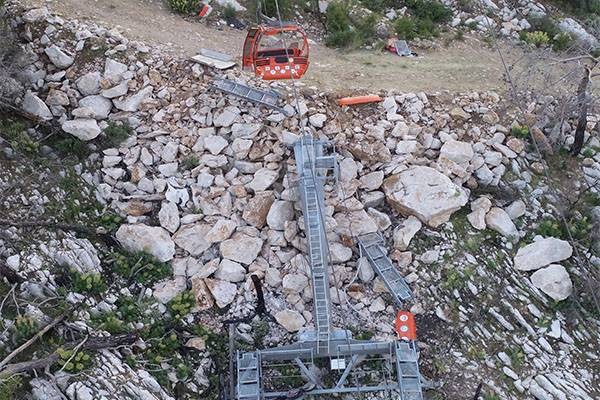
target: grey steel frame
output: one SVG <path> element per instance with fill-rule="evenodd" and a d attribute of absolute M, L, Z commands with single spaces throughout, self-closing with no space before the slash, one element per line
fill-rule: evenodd
<path fill-rule="evenodd" d="M 290 116 L 284 109 L 278 106 L 279 94 L 273 90 L 267 91 L 254 88 L 238 83 L 228 79 L 222 79 L 213 81 L 212 88 L 241 98 L 254 103 L 263 105 L 276 110 L 286 116 Z"/>
<path fill-rule="evenodd" d="M 237 375 L 236 400 L 261 400 L 289 396 L 291 391 L 270 390 L 263 386 L 263 367 L 272 361 L 293 362 L 299 369 L 304 379 L 314 386 L 309 390 L 297 393 L 296 399 L 302 399 L 308 396 L 341 393 L 392 392 L 399 394 L 401 400 L 423 400 L 417 357 L 417 349 L 414 342 L 398 341 L 383 342 L 366 340 L 354 340 L 350 331 L 331 328 L 328 261 L 328 244 L 322 212 L 324 208 L 324 194 L 323 183 L 330 170 L 336 180 L 339 171 L 335 155 L 324 156 L 324 147 L 328 142 L 313 139 L 311 135 L 305 135 L 294 146 L 302 205 L 309 251 L 314 306 L 315 330 L 300 332 L 298 342 L 285 346 L 236 354 Z M 385 369 L 391 376 L 374 385 L 347 385 L 348 376 L 369 356 L 378 356 L 387 364 Z M 333 387 L 326 387 L 306 366 L 305 362 L 313 363 L 315 359 L 343 360 L 342 374 Z M 368 236 L 358 240 L 361 250 L 372 256 L 374 262 L 381 261 L 374 256 L 372 243 L 367 241 Z"/>

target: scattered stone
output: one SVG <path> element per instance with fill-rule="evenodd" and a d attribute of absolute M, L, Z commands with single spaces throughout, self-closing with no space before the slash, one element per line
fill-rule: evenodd
<path fill-rule="evenodd" d="M 74 62 L 74 58 L 64 52 L 62 49 L 55 45 L 53 45 L 43 50 L 53 64 L 60 69 L 65 69 L 71 66 Z"/>
<path fill-rule="evenodd" d="M 62 125 L 63 131 L 67 132 L 81 140 L 88 141 L 93 139 L 100 135 L 101 131 L 95 119 L 78 119 L 76 120 L 65 121 Z"/>
<path fill-rule="evenodd" d="M 294 219 L 294 211 L 292 203 L 288 201 L 275 201 L 271 206 L 266 219 L 267 223 L 271 229 L 283 231 L 285 227 L 285 222 L 290 221 Z"/>
<path fill-rule="evenodd" d="M 409 246 L 410 242 L 417 232 L 421 229 L 422 225 L 420 220 L 413 216 L 409 216 L 409 217 L 396 227 L 393 232 L 394 248 L 403 251 L 407 250 Z"/>
<path fill-rule="evenodd" d="M 221 280 L 215 279 L 211 279 L 205 278 L 204 282 L 214 299 L 216 303 L 219 308 L 224 308 L 233 302 L 237 293 L 237 285 L 233 283 Z"/>
<path fill-rule="evenodd" d="M 573 285 L 569 275 L 565 268 L 561 265 L 556 264 L 552 264 L 534 272 L 531 276 L 532 283 L 555 301 L 560 301 L 564 300 L 570 296 L 573 289 Z"/>
<path fill-rule="evenodd" d="M 215 278 L 230 282 L 244 282 L 246 275 L 246 271 L 244 267 L 240 264 L 236 262 L 227 259 L 223 259 L 214 275 Z"/>
<path fill-rule="evenodd" d="M 175 244 L 166 230 L 160 227 L 148 226 L 144 224 L 131 225 L 125 224 L 120 226 L 116 233 L 116 238 L 125 249 L 131 252 L 145 252 L 151 254 L 160 261 L 165 262 L 171 260 L 175 253 Z"/>
<path fill-rule="evenodd" d="M 502 235 L 514 241 L 519 237 L 518 231 L 512 220 L 508 214 L 502 209 L 498 207 L 492 207 L 485 217 L 485 221 L 488 227 L 496 231 Z"/>
<path fill-rule="evenodd" d="M 454 184 L 449 178 L 432 168 L 424 166 L 414 166 L 403 172 L 395 174 L 384 180 L 383 187 L 387 200 L 396 210 L 405 215 L 414 215 L 422 221 L 432 227 L 436 227 L 448 221 L 452 214 L 468 202 L 468 191 Z"/>
<path fill-rule="evenodd" d="M 49 121 L 53 119 L 53 115 L 47 105 L 38 97 L 30 92 L 27 92 L 24 97 L 22 107 L 25 112 L 30 114 L 44 121 Z"/>
<path fill-rule="evenodd" d="M 282 326 L 289 332 L 297 332 L 305 325 L 306 321 L 302 315 L 298 312 L 294 310 L 284 310 L 276 313 L 275 316 L 276 321 Z"/>
<path fill-rule="evenodd" d="M 572 255 L 573 249 L 569 243 L 560 239 L 549 237 L 551 238 L 541 238 L 526 246 L 519 249 L 514 259 L 514 265 L 517 270 L 526 271 L 536 270 L 550 264 L 567 259 Z"/>
<path fill-rule="evenodd" d="M 219 249 L 222 257 L 248 265 L 254 261 L 258 255 L 262 247 L 263 242 L 260 238 L 252 237 L 241 234 L 220 243 Z"/>
<path fill-rule="evenodd" d="M 175 203 L 168 201 L 162 203 L 162 205 L 158 215 L 161 226 L 167 230 L 172 233 L 176 232 L 180 225 L 180 219 L 178 207 Z"/>

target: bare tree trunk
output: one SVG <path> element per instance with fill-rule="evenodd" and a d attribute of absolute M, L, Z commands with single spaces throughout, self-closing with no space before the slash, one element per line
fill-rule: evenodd
<path fill-rule="evenodd" d="M 591 73 L 591 69 L 587 67 L 585 69 L 585 73 L 579 85 L 577 94 L 579 113 L 578 122 L 575 134 L 575 140 L 571 151 L 572 155 L 578 155 L 583 147 L 585 132 L 587 124 L 587 119 L 589 104 L 587 93 L 589 88 Z"/>

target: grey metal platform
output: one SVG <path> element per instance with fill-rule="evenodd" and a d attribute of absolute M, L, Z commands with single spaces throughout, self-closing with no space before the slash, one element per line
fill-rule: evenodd
<path fill-rule="evenodd" d="M 226 79 L 222 79 L 213 81 L 212 88 L 235 96 L 257 104 L 260 104 L 278 111 L 287 116 L 289 116 L 285 110 L 277 105 L 278 104 L 280 97 L 278 93 L 272 90 L 268 91 L 249 87 L 249 86 Z"/>
<path fill-rule="evenodd" d="M 410 299 L 413 296 L 409 286 L 390 260 L 385 250 L 383 238 L 377 233 L 370 233 L 362 236 L 358 238 L 358 242 L 361 253 L 366 257 L 375 271 L 385 284 L 397 304 L 401 306 L 403 301 Z"/>
<path fill-rule="evenodd" d="M 289 398 L 300 400 L 320 395 L 326 396 L 355 393 L 380 392 L 400 400 L 423 400 L 421 379 L 417 361 L 417 349 L 414 342 L 396 341 L 354 340 L 350 331 L 343 329 L 333 329 L 331 322 L 329 283 L 329 252 L 323 212 L 325 207 L 323 182 L 331 176 L 337 180 L 338 166 L 335 155 L 325 155 L 326 142 L 317 140 L 307 134 L 294 144 L 300 197 L 304 218 L 313 293 L 313 313 L 315 328 L 301 331 L 296 342 L 288 345 L 236 354 L 237 380 L 235 399 L 240 400 L 259 400 Z M 395 288 L 393 294 L 396 300 L 410 298 L 410 291 L 385 254 L 382 237 L 375 235 L 358 238 L 360 248 L 389 287 Z M 302 378 L 303 386 L 290 388 L 288 384 L 277 384 L 289 377 Z M 318 368 L 323 368 L 329 360 L 329 380 L 321 379 Z M 294 370 L 296 375 L 290 376 L 285 371 Z M 374 364 L 380 368 L 371 368 Z"/>

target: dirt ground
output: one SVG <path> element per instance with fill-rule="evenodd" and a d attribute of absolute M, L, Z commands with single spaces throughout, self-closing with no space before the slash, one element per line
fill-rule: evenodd
<path fill-rule="evenodd" d="M 419 52 L 418 58 L 402 58 L 389 53 L 363 50 L 350 52 L 330 49 L 319 43 L 311 43 L 311 65 L 303 80 L 304 84 L 331 92 L 345 93 L 357 90 L 370 91 L 395 89 L 402 91 L 447 91 L 456 92 L 475 90 L 488 90 L 505 91 L 505 86 L 502 80 L 502 67 L 497 53 L 476 38 L 468 37 L 465 42 L 452 42 L 448 48 Z M 128 37 L 151 43 L 167 45 L 187 56 L 195 55 L 203 47 L 228 53 L 240 57 L 245 32 L 227 27 L 221 30 L 214 29 L 199 21 L 187 21 L 168 10 L 162 0 L 56 0 L 52 1 L 36 0 L 22 0 L 25 4 L 33 6 L 45 4 L 65 16 L 91 20 L 108 27 L 117 27 Z M 508 61 L 520 57 L 522 50 L 507 46 L 501 46 Z"/>

